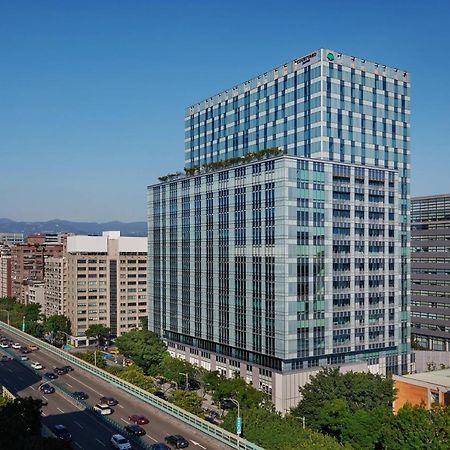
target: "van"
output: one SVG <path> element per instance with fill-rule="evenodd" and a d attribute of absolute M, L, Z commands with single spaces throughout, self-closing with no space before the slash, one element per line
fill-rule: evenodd
<path fill-rule="evenodd" d="M 106 404 L 96 404 L 93 409 L 94 409 L 94 411 L 102 415 L 109 415 L 113 413 L 113 410 Z"/>

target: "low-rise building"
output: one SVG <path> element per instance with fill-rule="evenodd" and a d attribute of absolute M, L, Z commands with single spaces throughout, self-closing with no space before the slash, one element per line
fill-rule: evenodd
<path fill-rule="evenodd" d="M 422 373 L 417 373 L 401 376 L 393 375 L 397 396 L 393 406 L 395 414 L 407 403 L 413 406 L 418 405 L 422 405 L 429 410 L 433 404 L 450 405 L 450 369 L 440 370 Z"/>

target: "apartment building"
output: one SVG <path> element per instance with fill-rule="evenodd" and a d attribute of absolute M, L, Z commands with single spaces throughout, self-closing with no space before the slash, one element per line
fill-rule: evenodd
<path fill-rule="evenodd" d="M 41 313 L 44 309 L 44 282 L 33 282 L 27 286 L 26 295 L 26 304 L 38 304 L 41 308 Z"/>
<path fill-rule="evenodd" d="M 148 316 L 147 299 L 147 238 L 120 236 L 120 232 L 104 232 L 102 236 L 68 236 L 63 270 L 67 270 L 67 276 L 63 278 L 67 286 L 65 291 L 66 299 L 64 310 L 71 323 L 72 342 L 76 345 L 83 345 L 87 343 L 85 332 L 92 324 L 101 324 L 111 329 L 111 334 L 117 336 L 134 328 L 140 328 L 142 320 Z"/>
<path fill-rule="evenodd" d="M 24 234 L 22 233 L 2 232 L 0 234 L 0 243 L 2 243 L 9 246 L 19 244 L 24 242 Z"/>
<path fill-rule="evenodd" d="M 409 210 L 410 85 L 408 72 L 327 49 L 318 49 L 187 108 L 185 115 L 185 173 L 159 177 L 161 182 L 148 187 L 149 261 L 149 328 L 165 338 L 173 355 L 230 376 L 237 373 L 271 395 L 277 409 L 285 412 L 299 401 L 298 387 L 322 366 L 335 365 L 360 368 L 385 375 L 410 371 Z"/>
<path fill-rule="evenodd" d="M 45 237 L 39 236 L 32 236 L 27 243 L 17 244 L 11 248 L 11 268 L 12 290 L 12 296 L 16 298 L 20 303 L 26 303 L 27 299 L 27 286 L 35 282 L 42 282 L 44 279 L 44 258 L 47 256 L 61 256 L 63 249 L 63 244 L 45 244 Z"/>
<path fill-rule="evenodd" d="M 11 252 L 9 246 L 0 244 L 0 298 L 8 297 L 12 297 L 12 290 L 11 267 Z"/>
<path fill-rule="evenodd" d="M 44 259 L 45 270 L 44 281 L 44 304 L 42 312 L 48 317 L 52 315 L 65 315 L 65 310 L 67 294 L 67 284 L 66 280 L 67 274 L 67 259 L 64 253 L 61 257 L 53 257 L 49 256 Z"/>
<path fill-rule="evenodd" d="M 412 240 L 411 245 L 411 292 L 412 296 L 411 305 L 412 336 L 418 346 L 424 349 L 450 352 L 450 194 L 429 196 L 412 198 L 411 219 Z"/>

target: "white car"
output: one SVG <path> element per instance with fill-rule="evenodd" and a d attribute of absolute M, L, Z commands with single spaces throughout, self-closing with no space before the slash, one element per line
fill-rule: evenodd
<path fill-rule="evenodd" d="M 40 370 L 44 368 L 43 367 L 40 363 L 37 362 L 33 362 L 31 365 L 32 368 L 36 370 Z"/>
<path fill-rule="evenodd" d="M 28 359 L 29 358 L 25 355 L 21 355 L 21 360 L 23 361 L 27 361 Z"/>
<path fill-rule="evenodd" d="M 130 442 L 126 438 L 119 434 L 116 434 L 111 437 L 111 445 L 115 448 L 119 450 L 129 450 L 132 448 Z"/>
<path fill-rule="evenodd" d="M 0 347 L 5 348 L 9 348 L 9 344 L 6 342 L 2 342 L 1 344 L 0 342 Z"/>
<path fill-rule="evenodd" d="M 114 412 L 113 411 L 108 405 L 102 404 L 96 404 L 93 409 L 94 409 L 94 411 L 102 415 L 110 415 Z"/>
<path fill-rule="evenodd" d="M 22 346 L 18 343 L 14 343 L 12 346 L 13 349 L 20 349 L 21 347 Z"/>

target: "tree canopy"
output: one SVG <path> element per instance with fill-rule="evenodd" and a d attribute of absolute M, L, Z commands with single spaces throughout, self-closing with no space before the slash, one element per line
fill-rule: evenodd
<path fill-rule="evenodd" d="M 69 320 L 66 316 L 62 315 L 52 315 L 47 318 L 44 323 L 44 332 L 51 334 L 53 339 L 64 339 L 64 333 L 70 333 L 70 324 Z"/>
<path fill-rule="evenodd" d="M 169 397 L 169 401 L 174 404 L 191 413 L 202 417 L 204 416 L 204 412 L 202 408 L 202 398 L 195 392 L 192 391 L 174 390 Z"/>
<path fill-rule="evenodd" d="M 156 375 L 158 372 L 157 368 L 165 356 L 168 354 L 165 345 L 159 337 L 158 335 L 148 330 L 132 330 L 116 338 L 115 343 L 121 353 L 133 360 L 135 364 L 142 368 L 145 374 L 152 374 Z"/>
<path fill-rule="evenodd" d="M 338 368 L 325 368 L 312 377 L 309 383 L 299 388 L 302 397 L 297 407 L 292 409 L 292 414 L 295 416 L 305 417 L 308 426 L 315 429 L 320 429 L 320 416 L 322 409 L 332 401 L 338 399 L 345 400 L 347 407 L 351 413 L 362 409 L 369 411 L 379 408 L 391 408 L 395 393 L 393 380 L 369 373 L 361 372 L 354 372 L 340 373 Z"/>
<path fill-rule="evenodd" d="M 105 325 L 98 324 L 94 324 L 90 326 L 89 327 L 85 333 L 88 338 L 95 338 L 97 341 L 98 345 L 102 345 L 104 341 L 110 334 L 110 328 L 103 326 Z"/>

